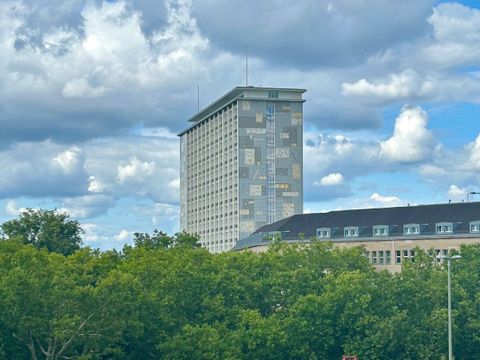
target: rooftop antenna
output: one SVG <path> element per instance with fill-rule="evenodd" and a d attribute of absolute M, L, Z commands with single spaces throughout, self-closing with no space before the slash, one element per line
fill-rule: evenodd
<path fill-rule="evenodd" d="M 245 86 L 248 87 L 248 54 L 249 56 L 248 51 L 248 45 L 246 48 L 245 69 Z"/>
<path fill-rule="evenodd" d="M 198 83 L 197 85 L 197 113 L 199 112 L 200 106 L 200 87 Z"/>

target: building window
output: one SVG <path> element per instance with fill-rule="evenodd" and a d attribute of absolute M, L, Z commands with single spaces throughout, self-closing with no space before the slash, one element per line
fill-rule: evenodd
<path fill-rule="evenodd" d="M 436 223 L 436 233 L 439 234 L 448 234 L 453 232 L 453 224 L 449 222 L 444 222 L 440 223 Z"/>
<path fill-rule="evenodd" d="M 391 251 L 385 251 L 385 264 L 390 265 L 391 263 Z"/>
<path fill-rule="evenodd" d="M 373 227 L 373 235 L 376 236 L 388 236 L 388 226 L 386 225 L 378 225 Z"/>
<path fill-rule="evenodd" d="M 317 228 L 316 231 L 316 236 L 319 238 L 329 238 L 331 237 L 331 233 L 330 228 Z"/>
<path fill-rule="evenodd" d="M 400 250 L 396 250 L 396 264 L 401 264 L 402 261 L 401 252 Z"/>
<path fill-rule="evenodd" d="M 385 251 L 378 251 L 379 264 L 382 265 L 385 263 L 384 252 Z"/>
<path fill-rule="evenodd" d="M 358 227 L 345 227 L 344 230 L 344 237 L 358 237 Z"/>
<path fill-rule="evenodd" d="M 269 91 L 268 94 L 268 98 L 273 98 L 277 99 L 279 94 L 278 95 L 278 91 Z"/>
<path fill-rule="evenodd" d="M 480 221 L 472 221 L 474 222 L 470 222 L 470 232 L 473 233 L 479 233 L 480 231 Z"/>
<path fill-rule="evenodd" d="M 420 225 L 418 224 L 407 224 L 405 225 L 404 226 L 404 235 L 418 235 L 420 232 Z"/>
<path fill-rule="evenodd" d="M 377 251 L 372 251 L 372 261 L 371 259 L 372 264 L 377 264 Z"/>

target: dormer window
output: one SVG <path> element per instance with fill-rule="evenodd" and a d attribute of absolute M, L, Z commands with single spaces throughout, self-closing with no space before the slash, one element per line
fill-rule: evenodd
<path fill-rule="evenodd" d="M 345 227 L 344 230 L 344 237 L 358 237 L 358 227 Z"/>
<path fill-rule="evenodd" d="M 316 230 L 316 234 L 317 238 L 329 238 L 331 237 L 331 233 L 330 228 L 317 228 Z"/>
<path fill-rule="evenodd" d="M 474 221 L 470 222 L 470 232 L 473 233 L 480 233 L 480 221 Z"/>
<path fill-rule="evenodd" d="M 453 224 L 450 222 L 444 222 L 440 223 L 436 223 L 436 233 L 439 234 L 449 234 L 453 232 Z"/>
<path fill-rule="evenodd" d="M 407 224 L 405 225 L 404 226 L 404 235 L 416 235 L 420 234 L 420 225 L 418 224 Z"/>
<path fill-rule="evenodd" d="M 378 226 L 373 226 L 373 236 L 388 236 L 389 232 L 388 225 L 376 225 Z"/>
<path fill-rule="evenodd" d="M 277 99 L 279 96 L 278 91 L 269 91 L 268 94 L 268 98 L 272 98 Z"/>

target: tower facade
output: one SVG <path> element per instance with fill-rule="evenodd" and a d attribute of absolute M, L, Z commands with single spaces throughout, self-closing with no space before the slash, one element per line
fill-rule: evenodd
<path fill-rule="evenodd" d="M 240 240 L 261 227 L 303 211 L 303 97 L 304 89 L 253 87 L 237 87 L 190 118 L 191 126 L 179 134 L 180 140 L 180 225 L 182 230 L 200 235 L 201 244 L 211 252 L 229 251 Z"/>

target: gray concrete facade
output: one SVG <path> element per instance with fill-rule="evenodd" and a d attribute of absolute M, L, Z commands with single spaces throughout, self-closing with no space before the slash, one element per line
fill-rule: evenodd
<path fill-rule="evenodd" d="M 303 95 L 304 89 L 237 87 L 215 102 L 211 104 L 190 119 L 193 125 L 179 134 L 181 155 L 180 178 L 181 229 L 191 233 L 199 233 L 203 246 L 213 252 L 228 251 L 241 239 L 261 227 L 289 216 L 303 212 Z"/>

